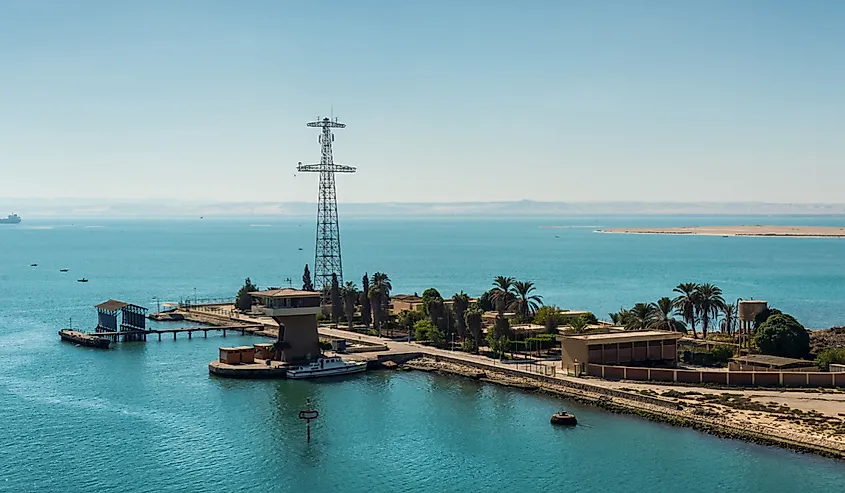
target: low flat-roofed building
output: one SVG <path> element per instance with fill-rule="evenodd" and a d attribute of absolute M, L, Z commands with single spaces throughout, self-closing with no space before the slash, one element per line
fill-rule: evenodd
<path fill-rule="evenodd" d="M 832 372 L 845 372 L 845 364 L 830 364 L 829 367 L 829 371 Z"/>
<path fill-rule="evenodd" d="M 391 295 L 389 309 L 391 314 L 395 315 L 405 310 L 413 311 L 418 309 L 422 309 L 423 305 L 422 297 L 417 295 L 398 294 L 396 295 Z M 450 298 L 444 298 L 444 305 L 449 306 L 453 305 L 454 301 Z M 479 300 L 475 298 L 469 298 L 469 303 L 475 303 Z"/>
<path fill-rule="evenodd" d="M 562 367 L 568 374 L 588 374 L 588 365 L 635 365 L 647 362 L 660 362 L 667 365 L 675 365 L 677 358 L 677 342 L 684 334 L 665 331 L 628 331 L 597 334 L 565 335 L 558 336 L 562 350 Z"/>
<path fill-rule="evenodd" d="M 818 368 L 813 361 L 807 360 L 768 355 L 752 354 L 753 355 L 738 356 L 730 359 L 728 367 L 729 371 L 818 371 Z"/>

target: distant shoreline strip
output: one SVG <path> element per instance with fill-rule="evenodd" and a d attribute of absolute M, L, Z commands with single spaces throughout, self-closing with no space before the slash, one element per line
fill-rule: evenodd
<path fill-rule="evenodd" d="M 726 227 L 692 227 L 670 228 L 612 228 L 595 230 L 599 233 L 624 234 L 678 235 L 718 236 L 727 237 L 777 237 L 800 238 L 845 238 L 845 227 L 803 226 L 728 226 Z"/>

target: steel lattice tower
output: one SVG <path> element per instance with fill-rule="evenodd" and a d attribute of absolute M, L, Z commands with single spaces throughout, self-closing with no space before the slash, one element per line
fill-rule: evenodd
<path fill-rule="evenodd" d="M 300 162 L 297 167 L 297 172 L 310 172 L 319 173 L 317 224 L 314 270 L 314 280 L 315 288 L 320 290 L 331 286 L 332 274 L 336 274 L 340 285 L 343 286 L 340 238 L 338 222 L 335 177 L 335 173 L 354 173 L 356 168 L 349 166 L 333 164 L 332 144 L 334 137 L 330 128 L 346 128 L 344 124 L 324 118 L 317 121 L 307 123 L 308 127 L 322 127 L 322 133 L 318 140 L 321 144 L 321 159 L 319 164 L 312 164 L 304 165 Z"/>

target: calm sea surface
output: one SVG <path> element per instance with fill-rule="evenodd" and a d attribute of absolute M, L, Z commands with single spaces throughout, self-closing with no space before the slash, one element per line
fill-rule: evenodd
<path fill-rule="evenodd" d="M 487 491 L 491 490 L 600 492 L 680 489 L 691 492 L 845 491 L 845 464 L 806 455 L 731 441 L 471 381 L 412 373 L 374 372 L 348 379 L 321 382 L 233 381 L 209 377 L 206 366 L 221 345 L 256 342 L 255 337 L 229 336 L 121 344 L 109 351 L 95 351 L 60 343 L 56 334 L 72 318 L 74 327 L 91 328 L 95 322 L 94 304 L 113 297 L 154 308 L 153 296 L 161 300 L 232 296 L 247 275 L 261 286 L 297 284 L 304 264 L 313 262 L 313 218 L 185 221 L 32 220 L 0 230 L 0 491 Z M 845 217 L 618 217 L 484 220 L 472 219 L 343 219 L 344 273 L 358 284 L 364 272 L 387 271 L 397 292 L 418 292 L 435 285 L 445 296 L 461 289 L 475 296 L 499 274 L 535 281 L 546 302 L 603 314 L 638 301 L 654 301 L 681 281 L 710 281 L 722 287 L 728 298 L 765 298 L 814 329 L 845 323 L 845 240 L 821 239 L 693 237 L 595 234 L 595 227 L 715 224 L 798 224 L 845 225 Z M 297 414 L 309 396 L 321 412 L 309 445 Z M 573 429 L 551 428 L 547 417 L 562 406 L 574 410 L 583 424 Z"/>

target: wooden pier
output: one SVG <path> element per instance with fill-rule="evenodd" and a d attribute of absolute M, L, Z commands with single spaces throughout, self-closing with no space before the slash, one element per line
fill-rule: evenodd
<path fill-rule="evenodd" d="M 205 338 L 209 331 L 222 331 L 223 337 L 226 337 L 227 331 L 231 331 L 238 332 L 242 335 L 255 333 L 264 329 L 263 325 L 256 324 L 254 325 L 240 325 L 218 326 L 196 327 L 189 327 L 162 329 L 133 330 L 111 331 L 107 332 L 103 331 L 99 331 L 95 334 L 100 337 L 112 337 L 116 339 L 122 337 L 138 338 L 134 340 L 141 340 L 146 341 L 148 335 L 157 335 L 160 342 L 163 334 L 172 334 L 175 341 L 178 333 L 187 333 L 190 340 L 194 332 L 202 331 Z"/>

